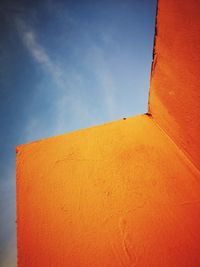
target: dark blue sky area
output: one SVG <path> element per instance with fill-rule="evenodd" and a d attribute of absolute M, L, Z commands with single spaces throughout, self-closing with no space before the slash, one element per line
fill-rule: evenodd
<path fill-rule="evenodd" d="M 41 1 L 15 1 L 7 0 L 0 3 L 0 29 L 1 33 L 0 52 L 0 122 L 1 128 L 0 151 L 0 206 L 2 213 L 0 219 L 0 267 L 15 266 L 15 146 L 19 144 L 106 122 L 147 112 L 147 106 L 155 20 L 156 0 L 106 0 L 98 1 L 94 0 L 60 1 L 49 0 Z"/>

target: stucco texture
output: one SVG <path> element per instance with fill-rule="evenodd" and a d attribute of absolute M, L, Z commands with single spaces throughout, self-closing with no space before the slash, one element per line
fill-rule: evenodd
<path fill-rule="evenodd" d="M 198 137 L 200 121 L 199 116 L 199 82 L 198 75 L 199 67 L 200 19 L 196 12 L 200 10 L 200 1 L 160 0 L 158 4 L 157 31 L 155 38 L 154 59 L 152 71 L 149 104 L 149 113 L 103 125 L 66 134 L 17 147 L 17 223 L 18 267 L 129 267 L 200 267 L 200 193 L 199 148 L 200 142 Z"/>
<path fill-rule="evenodd" d="M 17 168 L 18 252 L 19 266 L 112 266 L 200 266 L 200 230 L 199 226 L 200 218 L 200 188 L 198 179 L 199 173 L 181 151 L 177 147 L 154 122 L 149 116 L 144 115 L 125 120 L 44 140 L 20 147 L 17 153 Z"/>

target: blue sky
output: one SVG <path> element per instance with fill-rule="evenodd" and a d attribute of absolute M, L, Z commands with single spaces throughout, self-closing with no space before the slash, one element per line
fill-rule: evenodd
<path fill-rule="evenodd" d="M 1 210 L 0 225 L 0 265 L 4 267 L 15 266 L 16 255 L 15 224 L 15 145 L 25 143 L 102 123 L 147 112 L 148 94 L 152 54 L 156 4 L 156 0 L 95 0 L 57 1 L 53 0 L 35 1 L 21 1 L 5 0 L 0 3 L 0 29 L 1 33 L 0 54 L 0 123 L 1 127 L 0 150 L 0 206 Z"/>

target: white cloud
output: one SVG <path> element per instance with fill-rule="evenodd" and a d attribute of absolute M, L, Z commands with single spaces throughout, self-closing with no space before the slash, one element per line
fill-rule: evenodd
<path fill-rule="evenodd" d="M 23 42 L 23 43 L 34 59 L 43 69 L 49 73 L 54 80 L 60 87 L 64 86 L 63 80 L 62 79 L 63 71 L 51 58 L 43 46 L 38 42 L 36 34 L 32 28 L 27 26 L 23 21 L 19 19 L 15 19 L 15 23 L 19 34 Z"/>
<path fill-rule="evenodd" d="M 90 47 L 89 65 L 90 63 L 92 66 L 92 70 L 96 78 L 97 82 L 101 88 L 102 98 L 107 115 L 110 119 L 115 119 L 118 114 L 118 107 L 116 99 L 116 86 L 115 81 L 104 56 L 102 51 L 100 47 L 94 45 Z"/>
<path fill-rule="evenodd" d="M 67 116 L 66 118 L 67 111 L 71 111 L 71 115 L 78 121 L 86 118 L 91 124 L 91 122 L 95 123 L 95 119 L 87 104 L 82 101 L 79 90 L 83 89 L 75 87 L 76 81 L 76 77 L 84 74 L 78 73 L 71 65 L 70 73 L 66 73 L 66 68 L 62 67 L 56 62 L 51 57 L 45 48 L 45 47 L 40 44 L 38 37 L 34 29 L 28 26 L 20 19 L 16 19 L 15 23 L 20 36 L 23 43 L 36 62 L 42 67 L 44 71 L 48 73 L 56 85 L 56 89 L 57 107 L 55 111 L 57 115 L 57 127 L 55 124 L 55 133 L 61 132 L 66 129 Z M 100 101 L 104 106 L 105 113 L 109 119 L 116 119 L 118 115 L 118 106 L 116 102 L 116 85 L 103 53 L 103 52 L 90 37 L 86 35 L 87 42 L 88 44 L 86 58 L 86 64 L 89 64 L 91 73 L 95 77 L 99 89 L 99 86 L 101 91 L 100 93 L 101 97 Z M 34 124 L 37 125 L 34 118 L 33 117 Z M 86 89 L 85 88 L 87 94 L 87 87 Z"/>
<path fill-rule="evenodd" d="M 51 135 L 61 133 L 66 130 L 66 126 L 68 121 L 67 115 L 70 111 L 71 116 L 79 121 L 85 116 L 89 121 L 94 120 L 93 116 L 89 113 L 88 107 L 81 99 L 78 93 L 78 90 L 75 92 L 71 82 L 75 83 L 74 79 L 79 76 L 74 70 L 70 70 L 70 74 L 66 75 L 66 69 L 58 65 L 58 63 L 53 60 L 45 48 L 40 43 L 37 35 L 33 28 L 27 26 L 22 20 L 17 18 L 15 21 L 16 27 L 23 43 L 26 48 L 35 61 L 51 78 L 55 85 L 55 89 L 52 93 L 52 97 L 55 96 L 53 100 L 55 108 L 55 112 L 57 120 L 56 125 L 54 125 L 54 129 Z M 26 140 L 29 139 L 34 131 L 38 131 L 41 127 L 40 128 L 41 123 L 37 118 L 31 117 L 25 129 Z"/>

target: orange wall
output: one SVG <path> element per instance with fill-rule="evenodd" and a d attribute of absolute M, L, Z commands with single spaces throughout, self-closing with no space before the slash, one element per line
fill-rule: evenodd
<path fill-rule="evenodd" d="M 17 154 L 17 183 L 18 267 L 64 266 L 83 267 L 101 267 L 142 266 L 155 267 L 200 266 L 200 198 L 199 173 L 184 155 L 176 146 L 157 126 L 149 116 L 144 115 L 101 126 L 55 137 L 19 147 Z"/>
<path fill-rule="evenodd" d="M 150 92 L 149 109 L 156 121 L 177 144 L 183 149 L 198 168 L 200 167 L 200 103 L 200 1 L 196 0 L 182 1 L 184 0 L 159 0 L 157 23 L 157 34 L 155 42 L 155 55 L 152 74 Z"/>
<path fill-rule="evenodd" d="M 199 82 L 198 78 L 199 66 L 200 36 L 199 1 L 160 0 L 158 7 L 157 34 L 151 83 L 149 109 L 153 116 L 143 115 L 84 130 L 46 139 L 17 147 L 17 223 L 18 267 L 129 267 L 200 267 L 200 200 L 199 141 L 198 134 L 200 125 L 199 120 Z"/>

